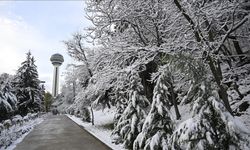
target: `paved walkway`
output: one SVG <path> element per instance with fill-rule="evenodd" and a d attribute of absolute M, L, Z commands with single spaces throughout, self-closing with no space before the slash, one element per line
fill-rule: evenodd
<path fill-rule="evenodd" d="M 80 127 L 66 116 L 64 115 L 52 116 L 52 115 L 45 119 L 42 123 L 37 126 L 26 136 L 22 142 L 18 144 L 15 150 L 110 150 L 110 148 L 94 137 L 86 131 Z"/>

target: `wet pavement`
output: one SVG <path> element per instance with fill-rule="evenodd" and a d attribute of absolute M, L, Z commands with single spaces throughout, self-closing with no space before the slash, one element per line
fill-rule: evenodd
<path fill-rule="evenodd" d="M 22 142 L 18 144 L 15 150 L 108 150 L 112 149 L 110 148 L 79 126 L 66 116 L 64 115 L 49 115 L 43 122 L 37 126 L 26 136 Z"/>

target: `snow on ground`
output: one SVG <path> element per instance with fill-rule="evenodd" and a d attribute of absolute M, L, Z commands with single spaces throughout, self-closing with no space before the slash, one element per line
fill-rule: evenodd
<path fill-rule="evenodd" d="M 115 150 L 120 150 L 124 149 L 121 144 L 115 145 L 117 144 L 112 143 L 111 134 L 113 127 L 113 120 L 115 112 L 113 109 L 106 109 L 102 110 L 94 111 L 95 123 L 95 125 L 90 124 L 92 123 L 83 122 L 81 118 L 77 118 L 77 117 L 71 115 L 67 115 L 67 116 L 79 125 L 82 126 L 90 133 L 100 140 L 111 148 Z"/>
<path fill-rule="evenodd" d="M 35 126 L 41 123 L 44 119 L 45 115 L 44 116 L 38 117 L 34 119 L 32 119 L 26 122 L 24 122 L 21 124 L 11 126 L 9 129 L 4 129 L 6 130 L 1 131 L 0 144 L 0 150 L 13 150 L 16 146 L 18 143 L 22 142 L 22 141 L 25 137 L 27 135 L 32 131 Z"/>

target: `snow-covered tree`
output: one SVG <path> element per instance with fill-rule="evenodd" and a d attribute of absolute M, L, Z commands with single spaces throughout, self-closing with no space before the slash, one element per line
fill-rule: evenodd
<path fill-rule="evenodd" d="M 45 93 L 45 88 L 44 84 L 40 84 L 39 83 L 39 87 L 38 91 L 39 91 L 37 99 L 39 102 L 38 103 L 40 106 L 39 105 L 40 109 L 39 111 L 45 111 L 45 95 L 46 91 Z M 38 82 L 40 83 L 40 81 Z"/>
<path fill-rule="evenodd" d="M 153 46 L 160 47 L 168 38 L 165 33 L 169 33 L 167 28 L 173 20 L 176 16 L 176 12 L 171 11 L 176 9 L 170 1 L 162 0 L 136 0 L 138 1 L 129 0 L 125 1 L 121 0 L 103 0 L 99 1 L 91 0 L 86 1 L 87 6 L 87 10 L 88 18 L 95 26 L 89 28 L 89 35 L 93 40 L 106 45 L 123 46 L 134 46 L 138 47 Z"/>
<path fill-rule="evenodd" d="M 205 82 L 200 83 L 199 90 L 197 93 L 197 97 L 193 104 L 192 111 L 192 118 L 189 119 L 181 123 L 175 130 L 170 140 L 169 145 L 171 149 L 226 149 L 249 149 L 249 142 L 247 139 L 249 133 L 242 123 L 231 115 L 226 109 L 219 99 L 218 93 L 214 90 L 212 95 L 209 85 Z"/>
<path fill-rule="evenodd" d="M 116 142 L 123 142 L 124 146 L 127 148 L 131 148 L 133 147 L 133 143 L 137 136 L 141 131 L 143 122 L 144 122 L 146 115 L 146 108 L 148 107 L 149 103 L 149 102 L 143 93 L 143 87 L 141 83 L 141 80 L 137 72 L 130 72 L 129 75 L 129 80 L 130 80 L 128 92 L 128 104 L 119 120 L 118 121 L 116 126 L 112 133 L 114 136 L 114 140 L 116 140 Z"/>
<path fill-rule="evenodd" d="M 84 40 L 84 36 L 80 33 L 78 32 L 72 35 L 72 39 L 70 39 L 66 41 L 64 41 L 64 43 L 67 49 L 69 55 L 74 59 L 84 64 L 81 66 L 86 70 L 85 75 L 85 82 L 82 82 L 82 86 L 86 87 L 91 76 L 92 78 L 93 74 L 90 62 L 91 62 L 88 57 L 90 57 L 90 49 L 86 47 L 84 47 L 83 40 Z"/>
<path fill-rule="evenodd" d="M 83 61 L 92 61 L 88 65 L 92 73 L 90 77 L 87 69 L 82 75 L 82 78 L 86 76 L 88 80 L 85 85 L 79 93 L 73 107 L 81 106 L 86 102 L 92 106 L 100 103 L 104 105 L 113 104 L 117 107 L 117 113 L 114 118 L 115 126 L 113 134 L 117 136 L 116 143 L 122 142 L 128 148 L 143 148 L 147 149 L 168 148 L 167 144 L 170 142 L 171 148 L 183 148 L 177 143 L 180 141 L 174 141 L 172 133 L 176 134 L 175 126 L 180 128 L 179 124 L 182 120 L 178 120 L 176 124 L 171 119 L 169 111 L 170 104 L 174 105 L 176 109 L 179 102 L 183 105 L 194 103 L 201 97 L 201 82 L 209 79 L 209 85 L 219 93 L 215 99 L 220 104 L 224 105 L 222 111 L 233 113 L 230 104 L 230 100 L 226 85 L 232 74 L 229 68 L 234 69 L 239 64 L 246 64 L 241 55 L 243 55 L 245 60 L 246 45 L 242 46 L 243 37 L 246 40 L 249 35 L 248 33 L 242 34 L 244 30 L 248 31 L 247 25 L 249 24 L 249 8 L 245 0 L 239 1 L 217 0 L 210 1 L 198 0 L 194 1 L 188 0 L 98 0 L 86 0 L 86 5 L 87 17 L 94 25 L 87 29 L 87 37 L 80 34 L 75 34 L 72 40 L 66 43 L 69 54 L 74 58 Z M 134 105 L 132 96 L 134 91 L 131 87 L 134 83 L 131 76 L 133 76 L 136 70 L 134 66 L 140 67 L 139 76 L 136 74 L 137 87 L 143 86 L 137 90 L 139 97 L 147 97 L 151 104 L 151 108 L 145 109 L 143 105 Z M 85 51 L 89 49 L 83 46 L 83 41 L 86 37 L 93 40 L 93 44 L 98 48 L 94 50 L 95 55 L 91 55 L 91 60 Z M 204 107 L 213 109 L 209 103 L 210 97 L 204 98 Z M 161 74 L 154 82 L 150 82 L 152 73 Z M 138 110 L 149 111 L 148 115 L 142 115 L 138 118 Z M 242 99 L 244 96 L 238 88 L 235 89 Z M 128 72 L 129 80 L 124 76 L 123 71 Z M 172 69 L 160 70 L 165 66 L 169 66 Z M 143 126 L 138 120 L 146 121 Z M 164 115 L 158 108 L 162 108 L 165 113 Z M 209 111 L 208 115 L 213 115 L 213 111 Z M 232 133 L 229 138 L 235 139 Z M 207 138 L 204 143 L 211 142 Z M 216 124 L 211 119 L 210 124 Z M 201 134 L 197 130 L 194 134 Z M 218 121 L 222 117 L 218 116 Z"/>
<path fill-rule="evenodd" d="M 53 98 L 51 93 L 47 92 L 44 94 L 44 103 L 45 111 L 48 112 L 50 111 L 50 107 L 52 103 L 52 98 Z"/>
<path fill-rule="evenodd" d="M 115 100 L 116 112 L 114 116 L 114 126 L 117 126 L 117 124 L 123 113 L 127 106 L 129 101 L 128 100 L 128 95 L 127 90 L 129 87 L 129 80 L 125 77 L 127 76 L 126 72 L 121 72 L 117 77 L 117 81 L 116 85 L 113 90 L 114 90 Z"/>
<path fill-rule="evenodd" d="M 195 50 L 197 55 L 198 56 L 203 58 L 205 63 L 209 66 L 212 75 L 219 89 L 219 94 L 220 98 L 228 111 L 233 115 L 233 113 L 228 98 L 227 89 L 225 85 L 223 85 L 224 77 L 222 71 L 222 62 L 228 61 L 228 58 L 233 58 L 228 49 L 231 47 L 226 47 L 225 42 L 231 37 L 235 37 L 233 34 L 247 22 L 249 17 L 249 12 L 244 11 L 241 7 L 242 1 L 214 0 L 216 1 L 186 1 L 174 0 L 174 4 L 178 9 L 181 15 L 180 19 L 185 21 L 189 26 L 184 26 L 183 29 L 187 31 L 182 33 L 180 35 L 188 38 L 185 41 L 186 47 L 191 50 Z M 240 54 L 241 53 L 235 42 L 236 53 Z M 232 41 L 237 41 L 236 38 Z M 189 33 L 187 37 L 187 33 Z"/>
<path fill-rule="evenodd" d="M 154 89 L 153 102 L 152 102 L 150 111 L 147 116 L 143 125 L 141 133 L 138 135 L 133 145 L 133 149 L 163 149 L 167 149 L 167 145 L 169 138 L 172 134 L 173 130 L 173 122 L 172 120 L 173 118 L 170 111 L 170 102 L 169 97 L 170 93 L 168 79 L 169 81 L 169 74 L 167 74 L 168 70 L 163 70 L 167 68 L 165 66 L 160 72 L 162 73 L 158 75 L 157 74 L 155 87 Z"/>
<path fill-rule="evenodd" d="M 226 0 L 204 1 L 200 0 L 196 1 L 170 0 L 140 0 L 136 1 L 130 0 L 125 1 L 119 0 L 103 0 L 99 1 L 91 0 L 87 0 L 87 9 L 88 18 L 92 21 L 94 26 L 89 28 L 89 36 L 97 43 L 102 45 L 108 49 L 119 54 L 124 53 L 128 55 L 127 51 L 131 49 L 135 50 L 144 48 L 155 52 L 172 53 L 180 52 L 187 53 L 191 53 L 196 58 L 204 58 L 204 63 L 208 65 L 219 89 L 220 96 L 225 106 L 231 114 L 233 113 L 229 103 L 227 89 L 221 84 L 224 80 L 221 68 L 222 63 L 227 62 L 231 67 L 230 62 L 234 58 L 233 54 L 241 54 L 245 52 L 241 50 L 238 40 L 240 36 L 237 31 L 248 22 L 249 12 L 246 8 L 247 4 L 243 1 L 230 1 Z M 233 45 L 234 52 L 231 52 L 230 48 L 225 42 L 229 40 Z M 144 57 L 142 53 L 139 58 Z"/>
<path fill-rule="evenodd" d="M 0 75 L 0 122 L 5 119 L 7 119 L 13 115 L 17 109 L 17 99 L 14 93 L 14 90 L 11 83 L 12 81 L 12 77 L 8 74 L 4 73 Z"/>
<path fill-rule="evenodd" d="M 173 85 L 172 86 L 176 86 L 176 88 L 172 89 L 181 93 L 177 97 L 181 104 L 186 104 L 190 102 L 195 99 L 194 97 L 198 90 L 197 86 L 198 87 L 199 83 L 209 76 L 208 74 L 207 67 L 203 62 L 201 59 L 197 59 L 191 55 L 189 54 L 177 53 L 173 55 L 171 54 L 165 54 L 161 59 L 161 63 L 164 64 L 158 71 L 160 74 L 164 73 L 169 75 L 168 76 L 167 82 L 171 82 L 167 84 L 169 85 L 167 86 L 171 89 L 171 84 Z M 176 78 L 176 80 L 173 79 Z"/>
<path fill-rule="evenodd" d="M 17 70 L 17 72 L 15 76 L 14 83 L 15 91 L 17 96 L 18 102 L 18 110 L 20 114 L 24 115 L 28 113 L 29 112 L 36 112 L 41 110 L 42 104 L 42 98 L 41 100 L 42 91 L 39 85 L 40 81 L 38 78 L 37 66 L 35 65 L 35 61 L 33 56 L 28 51 L 26 59 L 23 63 L 22 61 L 21 67 Z"/>
<path fill-rule="evenodd" d="M 65 80 L 61 88 L 61 93 L 60 93 L 58 98 L 54 99 L 53 105 L 55 105 L 57 106 L 57 110 L 62 113 L 66 113 L 68 108 L 74 103 L 76 99 L 76 95 L 78 94 L 81 89 L 82 85 L 82 78 L 84 78 L 86 74 L 84 73 L 82 65 L 68 64 L 66 69 L 68 70 L 63 74 L 65 78 Z M 89 78 L 89 76 L 86 77 Z"/>

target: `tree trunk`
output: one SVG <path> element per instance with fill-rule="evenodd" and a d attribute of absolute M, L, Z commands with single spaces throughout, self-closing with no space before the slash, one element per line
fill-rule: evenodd
<path fill-rule="evenodd" d="M 140 79 L 141 77 L 141 82 L 144 88 L 144 93 L 149 101 L 152 102 L 153 97 L 153 93 L 154 85 L 151 81 L 150 83 L 151 75 L 152 73 L 156 72 L 157 66 L 157 64 L 153 61 L 152 61 L 147 64 L 146 65 L 146 70 L 143 71 L 139 73 Z"/>
<path fill-rule="evenodd" d="M 174 88 L 171 82 L 170 84 L 169 82 L 170 86 L 170 91 L 171 97 L 174 107 L 176 115 L 176 119 L 178 120 L 182 118 L 181 117 L 177 104 L 177 100 L 174 92 Z"/>
<path fill-rule="evenodd" d="M 92 125 L 94 125 L 94 115 L 92 105 L 90 108 L 92 117 L 91 118 Z"/>
<path fill-rule="evenodd" d="M 228 100 L 228 96 L 227 91 L 223 85 L 221 83 L 222 79 L 221 70 L 217 70 L 212 59 L 210 55 L 208 57 L 208 63 L 212 72 L 212 73 L 219 88 L 219 95 L 222 100 L 224 104 L 224 105 L 231 115 L 233 115 L 233 112 L 231 108 Z M 218 69 L 220 69 L 219 66 Z"/>
<path fill-rule="evenodd" d="M 198 32 L 195 28 L 195 24 L 188 14 L 186 12 L 182 7 L 178 0 L 174 0 L 174 2 L 177 7 L 181 12 L 184 17 L 189 23 L 191 25 L 191 29 L 192 28 L 195 35 L 196 40 L 199 42 L 201 41 L 201 38 L 199 34 L 199 30 Z"/>

